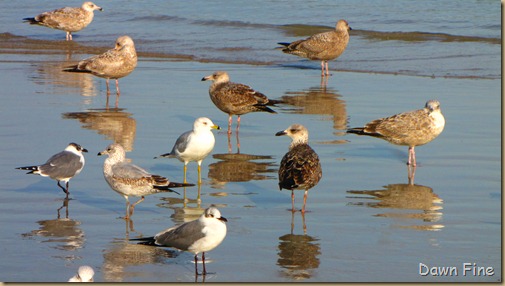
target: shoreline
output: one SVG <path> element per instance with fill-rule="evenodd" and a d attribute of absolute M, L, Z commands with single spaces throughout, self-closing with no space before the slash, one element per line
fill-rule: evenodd
<path fill-rule="evenodd" d="M 91 55 L 101 53 L 112 48 L 109 46 L 95 46 L 86 44 L 82 44 L 74 41 L 56 40 L 46 40 L 32 39 L 27 37 L 15 35 L 7 32 L 5 33 L 0 33 L 0 54 L 8 54 L 31 55 L 41 54 L 48 55 L 59 55 L 63 52 L 69 55 L 74 54 Z M 145 51 L 137 50 L 139 60 L 146 59 L 161 59 L 205 63 L 228 64 L 262 66 L 269 66 L 275 68 L 290 68 L 319 70 L 319 64 L 308 64 L 306 63 L 317 62 L 304 59 L 295 59 L 288 62 L 284 62 L 244 60 L 231 60 L 216 58 L 204 58 L 193 55 Z M 433 75 L 417 73 L 413 71 L 385 71 L 354 69 L 329 69 L 335 72 L 342 72 L 389 75 L 400 75 L 429 78 L 467 79 L 486 80 L 496 80 L 501 77 L 489 76 L 444 75 Z"/>

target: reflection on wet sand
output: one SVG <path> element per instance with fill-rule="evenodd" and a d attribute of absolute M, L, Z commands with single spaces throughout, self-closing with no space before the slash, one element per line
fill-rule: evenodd
<path fill-rule="evenodd" d="M 126 240 L 118 239 L 110 243 L 103 255 L 104 261 L 102 267 L 103 278 L 104 282 L 119 282 L 128 281 L 136 277 L 142 277 L 142 274 L 135 271 L 128 270 L 127 268 L 131 266 L 158 264 L 168 264 L 169 262 L 166 258 L 172 258 L 177 256 L 178 252 L 176 251 L 163 248 L 130 243 Z"/>
<path fill-rule="evenodd" d="M 434 224 L 439 221 L 444 213 L 440 211 L 444 208 L 440 205 L 444 202 L 437 194 L 433 193 L 432 188 L 426 186 L 418 185 L 412 183 L 404 184 L 391 184 L 384 186 L 384 190 L 351 190 L 346 192 L 350 194 L 362 195 L 364 196 L 349 196 L 346 198 L 357 199 L 361 201 L 349 203 L 354 206 L 364 206 L 374 208 L 422 211 L 420 212 L 385 212 L 374 215 L 380 217 L 387 217 L 393 219 L 412 219 L 408 225 L 396 225 L 394 227 L 436 231 L 444 227 L 442 224 Z M 417 222 L 419 219 L 420 223 Z"/>
<path fill-rule="evenodd" d="M 53 61 L 38 62 L 34 63 L 33 73 L 37 73 L 29 77 L 35 84 L 39 84 L 45 86 L 50 86 L 55 89 L 50 92 L 53 94 L 74 94 L 76 90 L 79 91 L 80 96 L 89 97 L 96 96 L 99 92 L 92 75 L 90 74 L 71 74 L 62 72 L 62 70 L 75 62 L 71 57 L 72 50 L 70 48 L 67 52 L 66 60 L 57 62 Z"/>
<path fill-rule="evenodd" d="M 120 109 L 96 109 L 85 112 L 71 112 L 62 114 L 62 117 L 66 119 L 76 119 L 83 124 L 82 128 L 92 130 L 96 130 L 98 134 L 105 135 L 106 139 L 122 145 L 127 152 L 132 151 L 136 133 L 136 120 L 132 118 L 130 113 L 124 112 Z"/>
<path fill-rule="evenodd" d="M 290 233 L 283 235 L 279 237 L 278 256 L 277 264 L 282 268 L 282 275 L 295 280 L 310 279 L 313 275 L 313 270 L 318 268 L 320 263 L 318 256 L 321 254 L 320 247 L 317 239 L 306 234 L 306 229 L 304 213 L 302 216 L 304 234 L 294 234 L 294 218 L 295 212 L 292 212 L 291 223 L 291 229 Z"/>
<path fill-rule="evenodd" d="M 85 240 L 84 233 L 80 227 L 81 222 L 68 218 L 68 206 L 69 200 L 65 199 L 62 206 L 57 209 L 58 214 L 57 219 L 45 220 L 38 221 L 39 228 L 28 233 L 22 234 L 22 237 L 29 238 L 42 237 L 46 239 L 40 242 L 46 243 L 50 243 L 50 247 L 59 250 L 70 251 L 74 251 L 83 247 Z M 60 257 L 66 260 L 74 260 L 80 257 L 73 254 L 65 254 Z M 60 218 L 60 211 L 65 207 L 65 218 Z"/>
<path fill-rule="evenodd" d="M 228 182 L 245 182 L 253 180 L 260 180 L 275 179 L 277 170 L 273 167 L 276 163 L 272 161 L 272 156 L 258 155 L 236 153 L 234 154 L 214 154 L 212 158 L 220 160 L 209 165 L 209 171 L 208 176 L 211 180 L 211 185 L 213 188 L 220 189 Z M 267 162 L 255 162 L 252 160 L 271 160 Z"/>
<path fill-rule="evenodd" d="M 159 207 L 174 209 L 174 214 L 171 215 L 171 218 L 174 224 L 181 224 L 185 222 L 191 221 L 199 218 L 204 211 L 204 208 L 201 207 L 201 184 L 198 184 L 198 191 L 196 199 L 189 199 L 187 196 L 186 188 L 184 188 L 184 193 L 183 198 L 177 197 L 163 197 L 159 199 L 164 202 L 156 205 Z M 191 190 L 190 193 L 194 193 Z"/>
<path fill-rule="evenodd" d="M 333 134 L 339 136 L 345 135 L 345 131 L 347 127 L 348 114 L 347 116 L 345 101 L 341 99 L 341 95 L 331 88 L 329 88 L 322 82 L 321 86 L 315 87 L 300 91 L 295 91 L 287 92 L 281 98 L 284 104 L 291 105 L 295 107 L 295 108 L 288 111 L 288 113 L 303 114 L 330 115 L 333 122 L 333 128 L 337 131 Z M 342 140 L 336 140 L 328 143 L 338 144 L 345 142 Z"/>

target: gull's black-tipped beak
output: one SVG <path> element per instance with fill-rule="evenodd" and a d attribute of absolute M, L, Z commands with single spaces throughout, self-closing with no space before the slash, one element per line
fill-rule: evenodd
<path fill-rule="evenodd" d="M 276 133 L 275 136 L 280 136 L 287 135 L 286 131 L 280 131 Z"/>

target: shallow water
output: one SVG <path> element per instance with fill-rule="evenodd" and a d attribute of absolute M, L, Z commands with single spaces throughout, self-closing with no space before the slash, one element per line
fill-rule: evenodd
<path fill-rule="evenodd" d="M 2 181 L 0 207 L 2 258 L 0 262 L 0 281 L 67 281 L 80 265 L 87 264 L 96 269 L 95 281 L 150 282 L 194 281 L 192 255 L 163 248 L 151 248 L 130 243 L 126 239 L 152 235 L 172 225 L 196 218 L 202 209 L 212 204 L 217 205 L 228 220 L 228 234 L 222 245 L 207 254 L 209 274 L 205 282 L 289 282 L 448 281 L 491 282 L 501 281 L 501 218 L 500 79 L 499 65 L 486 65 L 499 59 L 499 45 L 489 43 L 424 41 L 414 42 L 379 41 L 379 45 L 399 47 L 398 59 L 384 47 L 373 53 L 388 68 L 375 69 L 373 61 L 361 60 L 367 72 L 361 72 L 353 59 L 364 55 L 349 49 L 342 58 L 329 64 L 335 70 L 327 82 L 321 82 L 318 63 L 281 55 L 276 51 L 254 47 L 255 53 L 261 54 L 261 64 L 235 64 L 231 62 L 246 62 L 253 56 L 213 51 L 206 57 L 216 25 L 230 31 L 244 29 L 232 21 L 278 25 L 294 23 L 331 26 L 333 21 L 304 18 L 290 21 L 286 18 L 306 14 L 296 9 L 273 17 L 262 14 L 256 21 L 249 18 L 258 7 L 242 10 L 242 15 L 226 19 L 234 25 L 203 23 L 220 15 L 217 5 L 201 5 L 200 13 L 177 2 L 168 4 L 166 22 L 174 15 L 180 16 L 179 26 L 169 25 L 171 31 L 179 31 L 188 25 L 206 27 L 209 40 L 185 42 L 195 46 L 186 53 L 198 55 L 196 60 L 181 60 L 168 54 L 178 54 L 184 43 L 174 40 L 174 45 L 157 45 L 148 28 L 143 36 L 138 25 L 132 27 L 139 49 L 152 55 L 140 58 L 138 68 L 121 82 L 120 110 L 105 110 L 105 81 L 86 75 L 62 73 L 60 68 L 83 58 L 82 46 L 108 46 L 117 33 L 108 25 L 99 33 L 108 14 L 98 12 L 94 24 L 75 36 L 77 47 L 69 45 L 69 54 L 50 45 L 63 38 L 61 32 L 35 27 L 20 26 L 6 32 L 26 37 L 14 41 L 19 47 L 2 47 L 0 57 L 2 97 L 0 132 L 0 177 Z M 190 129 L 195 117 L 206 116 L 226 129 L 227 116 L 214 107 L 208 96 L 208 83 L 199 80 L 216 70 L 227 70 L 233 81 L 247 83 L 272 98 L 287 101 L 277 107 L 278 114 L 256 113 L 242 116 L 239 151 L 235 134 L 228 140 L 225 129 L 216 133 L 216 148 L 203 164 L 203 185 L 186 189 L 181 195 L 152 195 L 137 207 L 130 226 L 118 217 L 124 214 L 124 199 L 109 188 L 102 176 L 103 158 L 95 155 L 113 141 L 121 142 L 129 151 L 128 156 L 138 165 L 176 181 L 182 181 L 182 164 L 174 159 L 151 159 L 169 150 L 179 134 Z M 447 123 L 444 131 L 435 141 L 416 149 L 418 160 L 414 187 L 407 184 L 407 148 L 391 145 L 379 139 L 344 134 L 346 128 L 362 125 L 372 119 L 422 107 L 431 97 L 440 100 Z M 277 167 L 289 144 L 289 138 L 273 136 L 294 122 L 303 123 L 310 130 L 310 144 L 321 157 L 323 172 L 322 181 L 309 192 L 306 215 L 290 214 L 290 192 L 277 190 Z M 42 163 L 73 140 L 89 150 L 83 172 L 70 181 L 71 200 L 67 202 L 54 181 L 37 176 L 26 175 L 14 167 Z M 425 28 L 414 21 L 398 26 L 407 7 L 394 5 L 389 7 L 398 18 L 382 17 L 385 7 L 376 7 L 375 28 L 362 24 L 355 29 L 370 31 L 418 31 L 477 37 L 495 37 L 491 23 L 481 23 L 466 34 L 463 21 L 450 21 L 446 30 L 435 28 L 441 12 L 425 11 L 434 17 Z M 421 54 L 426 46 L 434 45 L 435 54 L 453 64 L 443 66 L 434 78 L 414 75 L 428 75 L 434 67 L 432 61 L 424 61 L 411 73 L 388 74 L 402 64 L 402 46 Z M 474 66 L 475 73 L 464 69 L 469 57 L 452 57 L 445 54 L 446 44 L 458 46 L 469 54 L 483 45 L 492 51 L 482 53 L 485 60 Z M 440 277 L 419 275 L 420 262 L 431 267 L 458 267 L 458 275 Z M 463 275 L 463 262 L 494 268 L 494 276 Z M 132 23 L 148 24 L 150 14 L 158 15 L 161 5 L 141 10 Z M 33 3 L 9 8 L 24 17 L 36 11 Z M 279 33 L 283 40 L 290 36 L 276 29 L 250 25 L 246 31 Z M 353 44 L 359 50 L 371 49 L 375 42 L 358 38 Z M 50 44 L 46 50 L 33 50 L 31 38 Z M 188 180 L 196 183 L 196 166 L 193 162 L 188 169 Z M 308 4 L 308 11 L 320 11 L 319 2 Z M 296 204 L 300 208 L 303 192 L 296 192 Z M 481 7 L 496 6 L 487 1 L 475 1 Z M 111 14 L 110 22 L 120 22 L 118 14 Z M 125 10 L 134 4 L 125 1 Z"/>

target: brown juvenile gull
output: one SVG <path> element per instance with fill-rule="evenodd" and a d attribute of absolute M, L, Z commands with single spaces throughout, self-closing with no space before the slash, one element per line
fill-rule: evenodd
<path fill-rule="evenodd" d="M 333 60 L 339 57 L 345 50 L 349 41 L 349 30 L 353 30 L 351 28 L 345 20 L 342 19 L 337 22 L 335 30 L 316 34 L 308 38 L 289 43 L 282 42 L 277 43 L 286 47 L 281 50 L 285 53 L 291 54 L 313 60 L 321 60 L 321 76 L 329 76 L 328 63 L 329 60 Z"/>
<path fill-rule="evenodd" d="M 27 174 L 37 174 L 44 177 L 49 177 L 52 179 L 57 180 L 57 184 L 65 193 L 68 198 L 69 192 L 68 190 L 69 186 L 69 180 L 81 172 L 85 164 L 85 160 L 82 152 L 89 152 L 78 144 L 74 143 L 70 143 L 64 150 L 50 157 L 44 164 L 40 165 L 21 167 L 15 169 L 30 170 Z M 60 181 L 66 182 L 66 187 L 60 186 Z"/>
<path fill-rule="evenodd" d="M 89 58 L 82 60 L 76 65 L 68 67 L 63 71 L 70 72 L 75 72 L 90 73 L 96 76 L 101 77 L 106 79 L 107 99 L 107 108 L 108 106 L 110 92 L 109 85 L 109 79 L 115 79 L 116 83 L 116 109 L 118 106 L 118 102 L 120 94 L 118 79 L 129 75 L 135 68 L 137 64 L 137 56 L 134 43 L 130 37 L 125 35 L 117 38 L 115 45 L 115 47 L 102 54 L 93 56 Z"/>
<path fill-rule="evenodd" d="M 93 278 L 94 274 L 94 271 L 92 267 L 85 265 L 79 267 L 78 272 L 77 274 L 69 279 L 68 282 L 94 282 Z"/>
<path fill-rule="evenodd" d="M 130 240 L 143 241 L 138 244 L 157 246 L 171 247 L 190 252 L 194 254 L 195 268 L 195 275 L 199 275 L 197 266 L 198 258 L 198 253 L 202 253 L 203 270 L 202 275 L 206 275 L 205 258 L 205 253 L 212 250 L 222 243 L 227 233 L 226 223 L 227 219 L 221 216 L 220 211 L 214 207 L 208 207 L 198 219 L 169 228 L 157 234 L 153 237 L 149 237 Z"/>
<path fill-rule="evenodd" d="M 33 24 L 44 26 L 55 29 L 66 31 L 66 41 L 72 40 L 72 32 L 77 32 L 85 28 L 92 22 L 94 15 L 94 10 L 98 10 L 103 11 L 103 9 L 92 2 L 84 2 L 81 7 L 66 7 L 47 12 L 42 13 L 32 18 L 23 18 L 24 21 Z"/>
<path fill-rule="evenodd" d="M 203 77 L 202 81 L 210 80 L 213 81 L 209 89 L 209 94 L 212 101 L 219 109 L 229 115 L 228 126 L 228 134 L 231 134 L 232 115 L 237 115 L 237 132 L 239 131 L 240 121 L 240 116 L 252 112 L 257 112 L 262 111 L 272 113 L 277 113 L 266 105 L 272 106 L 280 101 L 270 100 L 263 94 L 246 85 L 239 83 L 230 82 L 228 73 L 224 71 L 216 71 L 211 75 Z"/>
<path fill-rule="evenodd" d="M 363 127 L 349 129 L 346 133 L 354 133 L 360 135 L 367 135 L 377 137 L 396 145 L 402 145 L 409 146 L 409 156 L 407 164 L 416 166 L 415 147 L 426 144 L 433 140 L 443 131 L 445 124 L 445 120 L 440 109 L 440 102 L 436 100 L 428 100 L 423 109 L 406 112 L 387 117 L 374 120 L 368 123 Z"/>
<path fill-rule="evenodd" d="M 176 141 L 170 153 L 160 155 L 159 157 L 167 157 L 171 158 L 176 157 L 179 161 L 184 162 L 184 183 L 186 183 L 187 164 L 192 161 L 196 161 L 198 165 L 198 183 L 201 183 L 201 163 L 210 153 L 213 149 L 215 144 L 215 137 L 211 130 L 214 129 L 220 129 L 219 125 L 215 125 L 209 118 L 201 117 L 194 121 L 193 130 L 188 131 L 180 135 Z"/>
<path fill-rule="evenodd" d="M 169 188 L 192 186 L 195 184 L 180 183 L 170 182 L 167 178 L 157 175 L 151 174 L 140 167 L 131 163 L 125 156 L 125 150 L 120 144 L 114 143 L 109 145 L 106 149 L 98 153 L 98 156 L 105 155 L 110 156 L 104 161 L 103 172 L 105 179 L 111 188 L 126 199 L 126 214 L 125 219 L 129 219 L 133 214 L 135 206 L 144 200 L 144 196 L 162 192 L 176 192 Z M 128 197 L 131 196 L 142 197 L 136 203 L 130 204 Z"/>
<path fill-rule="evenodd" d="M 294 201 L 294 189 L 301 189 L 305 190 L 303 207 L 301 211 L 305 213 L 306 202 L 308 194 L 308 190 L 317 185 L 322 176 L 322 170 L 318 155 L 316 153 L 308 144 L 308 131 L 303 125 L 297 124 L 293 124 L 283 131 L 279 131 L 274 135 L 279 136 L 286 135 L 292 138 L 289 150 L 284 156 L 281 161 L 278 173 L 279 175 L 279 186 L 280 190 L 285 189 L 291 190 L 292 206 L 292 211 L 295 212 Z"/>

